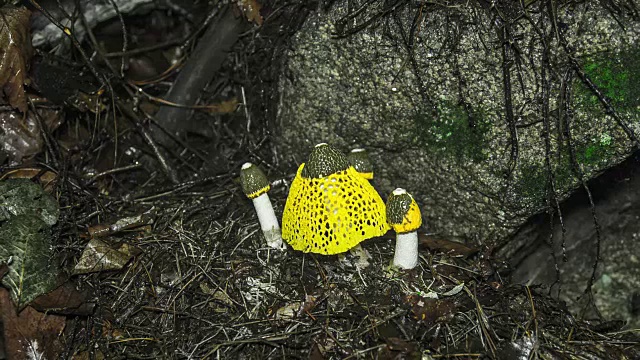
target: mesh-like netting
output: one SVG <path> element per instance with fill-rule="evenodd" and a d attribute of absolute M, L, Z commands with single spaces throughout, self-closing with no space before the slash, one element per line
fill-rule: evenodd
<path fill-rule="evenodd" d="M 282 222 L 282 236 L 295 250 L 325 254 L 335 254 L 345 252 L 364 240 L 385 234 L 389 229 L 386 219 L 386 212 L 383 200 L 367 180 L 358 174 L 352 166 L 347 169 L 322 178 L 305 178 L 301 174 L 305 164 L 301 164 L 292 183 L 285 207 Z"/>

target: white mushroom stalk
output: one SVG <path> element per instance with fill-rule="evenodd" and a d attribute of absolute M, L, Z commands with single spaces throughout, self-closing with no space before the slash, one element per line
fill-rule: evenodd
<path fill-rule="evenodd" d="M 406 233 L 398 233 L 396 237 L 396 246 L 394 256 L 394 266 L 404 269 L 411 269 L 415 268 L 418 262 L 418 242 L 417 231 Z"/>
<path fill-rule="evenodd" d="M 262 171 L 256 166 L 251 163 L 246 163 L 242 165 L 240 177 L 242 187 L 245 194 L 252 201 L 256 211 L 260 225 L 262 231 L 266 240 L 267 245 L 275 249 L 286 249 L 282 239 L 280 226 L 267 192 L 270 190 L 270 184 Z"/>
<path fill-rule="evenodd" d="M 411 195 L 403 189 L 399 188 L 392 192 L 387 201 L 387 220 L 391 226 L 396 232 L 396 245 L 393 264 L 397 267 L 403 269 L 412 269 L 418 265 L 418 237 L 417 230 L 422 224 L 421 214 L 417 204 Z"/>

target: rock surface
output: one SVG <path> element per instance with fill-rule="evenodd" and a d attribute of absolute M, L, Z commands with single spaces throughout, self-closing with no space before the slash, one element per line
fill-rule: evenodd
<path fill-rule="evenodd" d="M 344 22 L 345 17 L 358 9 L 358 2 L 337 1 L 328 13 L 310 17 L 295 37 L 281 84 L 281 103 L 278 110 L 276 149 L 293 173 L 316 143 L 329 142 L 346 152 L 355 147 L 366 147 L 377 167 L 374 182 L 385 198 L 394 188 L 403 187 L 416 196 L 428 230 L 479 242 L 503 240 L 531 215 L 546 208 L 548 170 L 544 159 L 549 158 L 557 197 L 565 198 L 578 184 L 567 149 L 567 125 L 571 132 L 575 157 L 587 178 L 627 157 L 633 145 L 628 134 L 579 78 L 580 71 L 591 79 L 611 103 L 618 118 L 634 132 L 639 134 L 640 104 L 638 45 L 640 23 L 624 16 L 616 16 L 602 7 L 584 3 L 559 6 L 555 11 L 559 31 L 555 32 L 543 2 L 529 2 L 526 11 L 512 4 L 484 7 L 473 1 L 450 7 L 407 2 L 395 9 L 382 8 L 384 2 L 375 2 Z M 385 14 L 353 36 L 339 37 L 380 13 Z M 511 24 L 506 42 L 501 40 L 505 23 Z M 547 44 L 549 65 L 545 65 L 543 44 Z M 548 105 L 548 131 L 543 119 Z M 548 157 L 544 145 L 548 135 L 549 143 Z M 511 88 L 506 97 L 505 83 Z M 566 49 L 558 40 L 566 40 Z"/>
<path fill-rule="evenodd" d="M 588 184 L 595 203 L 596 216 L 600 230 L 600 259 L 593 288 L 593 296 L 598 309 L 607 320 L 624 320 L 629 328 L 640 328 L 640 314 L 636 305 L 640 296 L 640 215 L 640 152 L 633 157 L 612 169 Z M 552 293 L 568 303 L 573 314 L 585 313 L 588 318 L 595 318 L 596 314 L 588 303 L 589 297 L 584 295 L 595 261 L 598 239 L 589 201 L 584 191 L 577 191 L 561 208 L 564 227 L 564 245 L 567 262 L 563 261 L 563 228 L 556 216 L 551 238 L 549 217 L 540 215 L 533 218 L 515 234 L 507 246 L 501 249 L 501 255 L 510 258 L 515 270 L 511 278 L 517 283 L 534 284 L 544 284 L 551 287 Z M 559 271 L 561 282 L 551 286 L 556 280 L 556 264 Z"/>

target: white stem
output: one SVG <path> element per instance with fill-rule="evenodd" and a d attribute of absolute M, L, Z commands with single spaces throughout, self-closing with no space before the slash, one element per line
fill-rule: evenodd
<path fill-rule="evenodd" d="M 285 247 L 282 240 L 280 227 L 278 221 L 267 193 L 265 193 L 252 200 L 257 213 L 259 222 L 268 245 L 273 248 L 280 249 L 284 249 Z"/>
<path fill-rule="evenodd" d="M 404 269 L 412 269 L 418 264 L 418 240 L 417 231 L 401 234 L 397 234 L 396 241 L 396 245 L 394 257 L 394 266 Z"/>

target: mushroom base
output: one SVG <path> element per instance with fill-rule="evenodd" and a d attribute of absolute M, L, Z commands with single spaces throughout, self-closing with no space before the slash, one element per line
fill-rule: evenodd
<path fill-rule="evenodd" d="M 397 234 L 396 241 L 396 245 L 393 264 L 397 267 L 403 269 L 412 269 L 418 264 L 418 236 L 416 231 L 407 233 Z"/>
<path fill-rule="evenodd" d="M 273 207 L 267 194 L 266 193 L 257 197 L 252 200 L 257 213 L 259 222 L 268 246 L 277 249 L 284 249 L 285 247 L 282 240 L 281 231 L 277 218 L 274 212 Z"/>
<path fill-rule="evenodd" d="M 356 245 L 356 246 L 349 250 L 349 252 L 357 258 L 357 260 L 355 264 L 358 269 L 363 269 L 369 266 L 369 259 L 371 259 L 372 258 L 368 251 L 361 246 L 361 244 Z"/>

